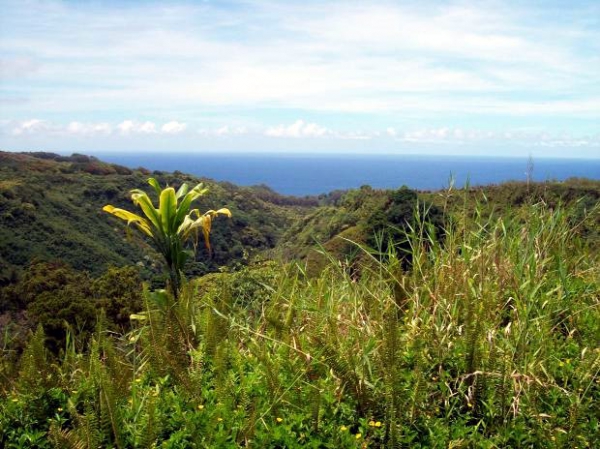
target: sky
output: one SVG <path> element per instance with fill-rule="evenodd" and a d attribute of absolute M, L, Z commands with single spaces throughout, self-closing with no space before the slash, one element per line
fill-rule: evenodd
<path fill-rule="evenodd" d="M 241 152 L 376 153 L 600 158 L 600 1 L 392 1 L 175 1 L 62 1 L 0 0 L 0 150 L 75 152 Z"/>

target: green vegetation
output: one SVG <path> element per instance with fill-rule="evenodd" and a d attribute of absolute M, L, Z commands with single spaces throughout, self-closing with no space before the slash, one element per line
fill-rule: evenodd
<path fill-rule="evenodd" d="M 191 209 L 192 202 L 208 191 L 201 182 L 190 190 L 187 184 L 183 183 L 176 193 L 172 186 L 161 189 L 159 183 L 153 177 L 147 181 L 154 189 L 159 199 L 159 207 L 155 208 L 150 198 L 144 191 L 137 189 L 132 190 L 131 195 L 133 203 L 141 208 L 146 218 L 140 216 L 125 210 L 109 205 L 104 206 L 103 210 L 126 221 L 128 225 L 135 224 L 137 228 L 150 238 L 155 247 L 164 259 L 169 276 L 172 293 L 176 300 L 181 289 L 182 275 L 184 266 L 189 257 L 195 255 L 195 251 L 186 250 L 184 245 L 188 239 L 195 235 L 197 242 L 197 232 L 201 230 L 207 248 L 210 252 L 209 238 L 213 218 L 221 214 L 231 217 L 231 213 L 227 208 L 222 208 L 216 211 L 212 210 L 202 213 L 197 209 Z"/>
<path fill-rule="evenodd" d="M 363 188 L 318 199 L 322 205 L 297 214 L 288 232 L 260 258 L 199 277 L 190 276 L 174 302 L 167 292 L 140 286 L 139 269 L 118 267 L 94 278 L 66 266 L 35 262 L 0 291 L 5 310 L 29 325 L 21 332 L 5 327 L 0 365 L 0 446 L 11 448 L 61 448 L 316 447 L 347 448 L 380 447 L 498 448 L 515 447 L 592 447 L 600 438 L 600 227 L 600 182 L 574 180 L 567 183 L 517 184 L 419 194 L 406 189 L 390 192 Z M 247 202 L 265 201 L 249 195 Z"/>
<path fill-rule="evenodd" d="M 103 274 L 109 266 L 140 265 L 142 277 L 159 285 L 165 285 L 159 264 L 160 257 L 149 243 L 135 233 L 128 232 L 103 212 L 102 207 L 108 203 L 120 208 L 128 208 L 131 204 L 129 192 L 145 185 L 150 174 L 162 185 L 181 186 L 184 182 L 193 185 L 203 182 L 210 190 L 195 202 L 195 207 L 201 210 L 210 210 L 216 205 L 222 205 L 232 212 L 232 219 L 223 221 L 222 226 L 215 226 L 211 236 L 212 255 L 201 249 L 189 260 L 185 270 L 188 277 L 218 271 L 220 267 L 247 264 L 254 255 L 274 247 L 278 241 L 282 232 L 298 218 L 311 211 L 317 204 L 317 200 L 281 196 L 263 187 L 247 188 L 197 178 L 180 173 L 151 173 L 144 169 L 132 170 L 82 155 L 62 156 L 50 153 L 0 153 L 0 286 L 14 282 L 34 259 L 49 261 L 61 260 L 79 271 L 86 271 L 95 277 Z"/>
<path fill-rule="evenodd" d="M 405 267 L 411 260 L 410 248 L 405 238 L 406 232 L 424 224 L 424 218 L 431 225 L 427 231 L 440 236 L 443 232 L 443 221 L 441 209 L 431 204 L 414 191 L 404 187 L 397 190 L 375 190 L 368 186 L 363 186 L 359 189 L 333 193 L 322 201 L 324 205 L 302 219 L 297 221 L 283 237 L 277 248 L 281 257 L 287 260 L 305 259 L 309 276 L 319 275 L 332 258 L 339 260 L 346 266 L 349 272 L 355 272 L 363 265 L 370 262 L 364 252 L 360 251 L 360 245 L 375 248 L 383 255 L 391 249 L 401 254 Z"/>

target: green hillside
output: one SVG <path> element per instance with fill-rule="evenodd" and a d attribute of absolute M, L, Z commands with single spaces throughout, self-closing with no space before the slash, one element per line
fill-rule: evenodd
<path fill-rule="evenodd" d="M 201 210 L 225 206 L 233 212 L 231 220 L 220 218 L 214 223 L 212 259 L 201 247 L 179 287 L 168 290 L 160 256 L 137 232 L 99 209 L 107 203 L 133 210 L 128 191 L 146 187 L 149 175 L 170 186 L 199 181 L 187 175 L 132 170 L 78 155 L 0 153 L 0 237 L 3 277 L 0 293 L 0 447 L 29 448 L 319 448 L 515 448 L 594 447 L 600 436 L 600 182 L 576 179 L 564 182 L 518 183 L 420 193 L 406 188 L 379 191 L 368 186 L 313 198 L 281 197 L 266 187 L 246 188 L 207 181 L 211 191 L 197 203 Z"/>
<path fill-rule="evenodd" d="M 129 191 L 135 188 L 145 188 L 150 173 L 143 169 L 133 170 L 80 155 L 66 157 L 48 153 L 0 153 L 0 283 L 6 283 L 34 259 L 65 261 L 75 269 L 99 275 L 112 265 L 117 266 L 137 264 L 143 267 L 147 277 L 159 272 L 152 249 L 134 233 L 127 233 L 122 224 L 101 210 L 103 206 L 110 203 L 119 207 L 132 208 Z M 196 204 L 203 211 L 219 205 L 230 208 L 234 214 L 231 220 L 221 218 L 213 233 L 212 240 L 213 253 L 211 258 L 205 250 L 198 251 L 196 261 L 188 266 L 189 273 L 197 275 L 212 271 L 223 265 L 244 264 L 257 252 L 274 247 L 284 230 L 298 217 L 308 213 L 316 202 L 281 196 L 263 187 L 253 188 L 241 188 L 228 183 L 219 183 L 204 179 L 210 192 Z M 153 173 L 160 183 L 178 186 L 183 182 L 196 183 L 202 180 L 184 174 Z"/>

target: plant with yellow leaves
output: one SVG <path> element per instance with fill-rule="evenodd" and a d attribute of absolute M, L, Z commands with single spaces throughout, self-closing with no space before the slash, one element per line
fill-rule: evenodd
<path fill-rule="evenodd" d="M 169 274 L 171 291 L 177 300 L 181 286 L 182 270 L 188 258 L 194 255 L 194 250 L 184 248 L 184 244 L 191 238 L 197 243 L 199 230 L 202 233 L 206 247 L 210 251 L 209 237 L 212 225 L 213 218 L 219 215 L 231 216 L 231 212 L 225 208 L 209 211 L 202 213 L 197 209 L 191 209 L 192 202 L 206 193 L 208 189 L 201 183 L 190 190 L 189 186 L 185 183 L 176 191 L 172 186 L 161 189 L 160 185 L 156 179 L 151 178 L 147 181 L 154 189 L 159 198 L 158 208 L 155 208 L 147 193 L 139 189 L 131 190 L 131 198 L 134 204 L 140 207 L 145 217 L 136 214 L 110 205 L 103 206 L 103 210 L 126 221 L 128 225 L 134 225 L 141 231 L 150 238 L 156 248 L 163 257 Z"/>

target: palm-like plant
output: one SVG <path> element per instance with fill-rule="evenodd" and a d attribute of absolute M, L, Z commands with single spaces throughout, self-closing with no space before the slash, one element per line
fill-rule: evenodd
<path fill-rule="evenodd" d="M 193 236 L 197 242 L 199 230 L 202 233 L 206 247 L 210 251 L 209 237 L 213 218 L 218 215 L 225 215 L 231 218 L 231 212 L 225 208 L 209 211 L 202 213 L 197 209 L 191 209 L 192 202 L 208 191 L 201 182 L 190 190 L 189 186 L 184 183 L 176 192 L 174 188 L 168 187 L 162 189 L 156 179 L 151 178 L 147 181 L 154 189 L 159 197 L 159 205 L 156 209 L 147 193 L 139 189 L 131 190 L 131 198 L 134 204 L 141 208 L 145 218 L 132 212 L 109 205 L 104 206 L 103 210 L 126 221 L 128 225 L 132 224 L 150 238 L 156 248 L 163 257 L 169 274 L 171 290 L 176 300 L 181 286 L 182 270 L 187 259 L 194 254 L 194 250 L 184 248 L 184 243 Z"/>

